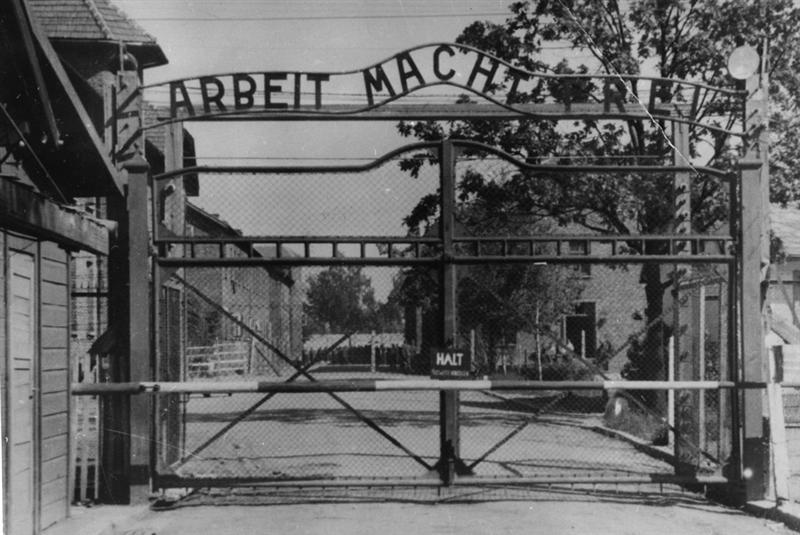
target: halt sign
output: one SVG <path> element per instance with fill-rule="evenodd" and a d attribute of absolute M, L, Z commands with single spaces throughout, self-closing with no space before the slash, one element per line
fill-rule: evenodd
<path fill-rule="evenodd" d="M 471 354 L 469 350 L 454 348 L 440 348 L 434 350 L 432 356 L 431 377 L 435 379 L 468 379 L 471 375 Z"/>

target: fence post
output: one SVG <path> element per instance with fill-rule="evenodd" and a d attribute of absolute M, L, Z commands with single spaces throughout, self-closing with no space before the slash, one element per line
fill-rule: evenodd
<path fill-rule="evenodd" d="M 667 380 L 671 383 L 675 381 L 675 337 L 670 335 L 668 343 L 668 353 L 667 376 Z M 667 392 L 667 421 L 669 429 L 675 429 L 675 390 L 671 388 Z M 675 442 L 673 433 L 668 433 L 668 443 L 672 443 L 673 447 Z"/>
<path fill-rule="evenodd" d="M 706 321 L 706 292 L 704 282 L 699 287 L 698 305 L 696 309 L 697 315 L 697 322 L 694 326 L 696 329 L 699 373 L 696 379 L 702 381 L 706 379 L 706 352 L 705 347 L 706 339 L 705 335 Z M 706 448 L 706 427 L 707 423 L 706 412 L 706 391 L 698 391 L 698 427 L 699 431 L 698 444 L 699 448 L 704 452 Z"/>
<path fill-rule="evenodd" d="M 770 436 L 774 490 L 775 498 L 778 503 L 789 501 L 790 497 L 788 481 L 790 473 L 785 424 L 782 388 L 782 368 L 777 361 L 782 360 L 782 346 L 773 346 L 769 351 L 769 376 L 767 387 L 770 421 Z"/>
<path fill-rule="evenodd" d="M 375 374 L 376 371 L 376 348 L 375 333 L 374 329 L 371 333 L 370 344 L 370 371 Z"/>
<path fill-rule="evenodd" d="M 453 241 L 455 218 L 455 149 L 451 141 L 445 140 L 441 144 L 440 162 L 441 206 L 440 229 L 442 241 L 442 261 L 440 271 L 441 297 L 441 338 L 440 343 L 442 347 L 455 346 L 457 328 L 456 303 L 456 267 L 451 261 L 454 251 Z M 449 487 L 457 473 L 469 472 L 460 460 L 459 429 L 459 392 L 451 390 L 440 392 L 440 457 L 437 466 L 442 482 Z"/>

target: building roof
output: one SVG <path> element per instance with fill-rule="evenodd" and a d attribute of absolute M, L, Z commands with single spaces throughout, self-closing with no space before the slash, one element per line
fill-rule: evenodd
<path fill-rule="evenodd" d="M 770 303 L 768 307 L 769 325 L 770 331 L 779 337 L 782 341 L 781 343 L 796 344 L 800 344 L 800 328 L 793 324 L 793 315 L 789 306 L 785 303 Z"/>
<path fill-rule="evenodd" d="M 0 93 L 5 104 L 4 120 L 0 119 L 0 130 L 7 130 L 29 140 L 25 142 L 26 156 L 26 173 L 34 182 L 40 192 L 62 203 L 68 203 L 72 197 L 122 194 L 121 178 L 112 165 L 88 113 L 62 63 L 40 25 L 34 23 L 23 0 L 0 2 L 0 63 L 3 82 L 0 86 Z M 47 128 L 49 121 L 45 119 L 53 119 L 56 128 Z"/>
<path fill-rule="evenodd" d="M 207 232 L 212 236 L 239 237 L 243 235 L 241 230 L 234 228 L 217 214 L 212 214 L 204 210 L 194 203 L 187 201 L 185 205 L 187 222 Z M 255 246 L 251 251 L 245 243 L 238 246 L 248 255 L 253 257 L 276 258 L 274 246 L 264 244 Z M 291 269 L 286 269 L 275 266 L 269 266 L 265 269 L 277 280 L 288 286 L 294 285 L 294 281 Z M 285 248 L 281 249 L 282 256 L 298 256 L 290 252 Z"/>
<path fill-rule="evenodd" d="M 800 209 L 789 207 L 783 208 L 779 205 L 773 203 L 770 207 L 770 214 L 771 228 L 775 235 L 782 241 L 785 254 L 789 257 L 800 257 Z"/>
<path fill-rule="evenodd" d="M 166 64 L 167 60 L 157 43 L 155 38 L 148 33 L 108 0 L 27 0 L 31 14 L 51 40 L 77 42 L 124 44 L 133 49 L 143 67 Z"/>
<path fill-rule="evenodd" d="M 135 43 L 148 43 L 155 44 L 156 40 L 107 0 L 28 0 L 31 11 L 51 39 L 70 39 Z"/>
<path fill-rule="evenodd" d="M 165 159 L 168 125 L 154 126 L 159 122 L 158 116 L 168 114 L 168 109 L 155 106 L 145 101 L 143 105 L 143 126 L 147 128 L 144 132 L 146 144 L 146 157 L 151 166 L 151 171 L 155 174 L 165 171 Z M 186 129 L 182 129 L 183 145 L 182 164 L 184 168 L 196 166 L 195 142 L 193 136 Z M 188 173 L 183 175 L 183 183 L 186 194 L 190 197 L 195 197 L 199 195 L 199 178 L 197 173 Z"/>

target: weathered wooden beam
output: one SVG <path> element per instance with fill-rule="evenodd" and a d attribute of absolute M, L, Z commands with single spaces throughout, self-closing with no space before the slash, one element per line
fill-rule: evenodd
<path fill-rule="evenodd" d="M 570 391 L 574 390 L 589 391 L 668 391 L 673 390 L 710 391 L 728 390 L 741 386 L 729 381 L 635 381 L 615 380 L 593 381 L 541 381 L 519 380 L 441 380 L 421 378 L 417 379 L 354 379 L 293 382 L 281 381 L 241 381 L 219 382 L 214 381 L 95 383 L 73 383 L 72 396 L 103 395 L 151 395 L 160 396 L 178 394 L 285 393 L 289 394 L 341 392 L 432 391 Z M 752 389 L 760 394 L 766 385 L 753 385 Z"/>
<path fill-rule="evenodd" d="M 24 3 L 20 0 L 11 0 L 14 15 L 17 20 L 20 31 L 22 43 L 31 68 L 36 85 L 36 90 L 38 94 L 41 108 L 45 116 L 51 143 L 58 143 L 60 136 L 49 93 L 37 54 L 28 14 Z"/>
<path fill-rule="evenodd" d="M 129 367 L 130 379 L 134 381 L 147 381 L 153 378 L 152 334 L 153 330 L 150 278 L 150 240 L 148 232 L 148 165 L 140 154 L 123 164 L 127 175 L 128 234 L 127 238 L 129 283 L 128 306 Z M 136 486 L 148 484 L 150 472 L 152 403 L 146 399 L 133 399 L 130 405 L 130 484 Z"/>
<path fill-rule="evenodd" d="M 95 167 L 102 176 L 103 185 L 118 195 L 123 195 L 123 186 L 120 177 L 109 158 L 105 156 L 104 144 L 95 128 L 88 113 L 70 80 L 68 75 L 49 39 L 38 25 L 33 24 L 31 28 L 34 37 L 47 63 L 60 84 L 72 109 L 80 124 L 85 126 L 81 134 L 86 136 L 88 144 L 92 150 L 91 158 L 96 159 L 98 163 Z"/>
<path fill-rule="evenodd" d="M 36 193 L 32 189 L 3 178 L 0 182 L 0 223 L 9 228 L 17 229 L 22 232 L 36 232 L 46 238 L 72 249 L 89 251 L 96 254 L 107 255 L 109 250 L 109 234 L 115 227 L 112 222 L 101 221 L 77 210 L 57 204 Z"/>

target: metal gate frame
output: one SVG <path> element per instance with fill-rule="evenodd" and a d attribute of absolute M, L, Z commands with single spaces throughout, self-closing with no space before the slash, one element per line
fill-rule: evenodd
<path fill-rule="evenodd" d="M 527 164 L 490 146 L 464 140 L 444 140 L 439 142 L 416 143 L 398 149 L 363 166 L 272 167 L 195 167 L 167 172 L 153 177 L 155 184 L 189 173 L 246 173 L 320 174 L 368 171 L 404 153 L 422 150 L 435 151 L 440 170 L 441 212 L 439 237 L 311 236 L 254 236 L 227 238 L 161 236 L 157 231 L 153 242 L 158 252 L 154 277 L 156 288 L 170 275 L 294 368 L 296 372 L 281 385 L 263 384 L 245 386 L 245 391 L 267 392 L 265 396 L 237 417 L 198 448 L 182 457 L 182 461 L 196 454 L 248 416 L 278 392 L 324 392 L 425 468 L 438 474 L 437 484 L 452 485 L 462 475 L 472 484 L 479 480 L 471 475 L 474 467 L 513 436 L 517 430 L 502 439 L 476 461 L 469 465 L 460 458 L 458 406 L 460 390 L 520 390 L 631 389 L 727 389 L 735 387 L 731 382 L 632 383 L 628 382 L 585 383 L 577 382 L 552 382 L 533 385 L 527 382 L 498 382 L 494 384 L 447 382 L 439 384 L 440 424 L 440 459 L 432 466 L 339 396 L 338 392 L 371 390 L 376 382 L 337 384 L 320 383 L 308 371 L 310 365 L 301 366 L 269 341 L 177 275 L 175 270 L 184 267 L 255 266 L 325 266 L 338 265 L 393 266 L 426 265 L 438 267 L 442 291 L 441 346 L 452 345 L 456 332 L 456 266 L 469 264 L 546 262 L 555 264 L 630 263 L 656 262 L 678 264 L 736 264 L 734 236 L 681 234 L 624 236 L 568 235 L 567 239 L 612 245 L 612 255 L 575 255 L 562 246 L 565 236 L 542 235 L 521 237 L 504 235 L 473 237 L 457 236 L 454 230 L 456 155 L 460 149 L 479 150 L 502 159 L 525 171 L 619 173 L 621 168 L 614 166 L 560 166 Z M 196 480 L 155 472 L 152 476 L 156 487 L 185 486 L 228 486 L 234 483 L 293 484 L 256 478 L 235 480 L 208 478 Z M 714 169 L 683 166 L 625 166 L 623 172 L 658 173 L 704 172 L 728 181 L 733 199 L 737 181 L 728 173 Z M 235 385 L 222 383 L 215 387 L 158 383 L 158 393 L 235 391 Z M 729 480 L 720 477 L 676 476 L 672 477 L 628 478 L 626 482 L 665 481 L 720 484 Z M 247 251 L 254 251 L 256 245 L 273 245 L 277 253 L 274 259 L 254 254 L 244 257 L 224 257 L 225 246 L 233 244 Z M 620 244 L 640 242 L 644 251 L 648 242 L 669 244 L 666 254 L 630 255 Z M 390 252 L 393 244 L 409 245 L 414 256 L 369 255 L 367 245 L 384 244 Z M 360 244 L 360 257 L 343 257 L 336 254 L 338 245 Z M 195 246 L 213 244 L 219 253 L 217 258 L 195 257 Z M 332 255 L 324 257 L 311 256 L 311 244 L 331 244 Z M 296 256 L 281 256 L 283 244 L 301 245 L 304 253 Z M 485 252 L 482 243 L 501 243 L 502 254 Z M 388 484 L 385 480 L 348 480 L 349 485 Z M 539 254 L 536 244 L 556 244 L 555 253 Z M 421 389 L 420 385 L 399 381 L 391 389 Z M 509 478 L 507 482 L 553 481 L 553 478 Z M 184 257 L 168 256 L 169 249 L 184 250 Z M 330 480 L 302 483 L 306 485 L 330 485 Z M 153 196 L 153 213 L 158 213 L 157 196 Z M 303 376 L 312 384 L 293 382 Z M 715 254 L 705 253 L 712 247 L 723 252 Z M 735 333 L 731 331 L 727 339 L 733 345 Z M 587 483 L 609 480 L 587 478 Z M 520 254 L 518 245 L 523 245 L 527 253 Z M 393 479 L 390 484 L 400 484 L 401 479 Z"/>
<path fill-rule="evenodd" d="M 414 144 L 394 151 L 366 166 L 320 167 L 224 167 L 202 166 L 183 168 L 179 148 L 168 143 L 168 171 L 152 177 L 141 158 L 120 164 L 128 173 L 129 198 L 138 203 L 135 214 L 141 224 L 141 208 L 151 182 L 155 189 L 166 180 L 191 173 L 292 173 L 364 171 L 408 150 L 436 150 L 440 166 L 441 204 L 440 236 L 436 238 L 353 236 L 274 236 L 219 239 L 162 236 L 158 228 L 158 194 L 153 194 L 153 235 L 150 244 L 154 250 L 152 278 L 154 288 L 181 267 L 214 266 L 297 265 L 320 266 L 342 264 L 389 266 L 430 265 L 439 267 L 442 286 L 441 344 L 453 339 L 456 331 L 455 268 L 462 264 L 533 262 L 592 264 L 655 262 L 678 264 L 717 263 L 729 265 L 734 283 L 729 284 L 729 381 L 710 385 L 698 381 L 681 388 L 704 389 L 732 388 L 732 449 L 734 462 L 728 484 L 745 487 L 748 498 L 761 495 L 764 484 L 760 388 L 765 388 L 760 371 L 765 355 L 755 312 L 760 309 L 760 264 L 763 253 L 763 198 L 768 183 L 765 136 L 751 142 L 766 112 L 763 100 L 746 106 L 748 91 L 731 91 L 678 80 L 611 75 L 595 77 L 603 80 L 607 102 L 566 104 L 557 106 L 501 103 L 489 92 L 490 82 L 500 64 L 516 74 L 515 82 L 542 74 L 524 72 L 491 55 L 464 45 L 434 44 L 417 47 L 394 56 L 401 70 L 403 93 L 374 104 L 372 90 L 383 88 L 381 62 L 364 70 L 345 73 L 308 73 L 308 79 L 316 81 L 316 108 L 306 109 L 296 99 L 294 108 L 225 112 L 195 114 L 182 81 L 170 82 L 172 117 L 143 128 L 140 110 L 110 108 L 121 114 L 112 118 L 115 158 L 137 148 L 136 137 L 148 128 L 169 125 L 168 139 L 178 139 L 176 132 L 184 121 L 211 120 L 307 121 L 312 120 L 439 120 L 462 119 L 505 120 L 575 120 L 580 118 L 663 121 L 674 124 L 672 146 L 676 151 L 675 166 L 586 166 L 530 165 L 490 147 L 458 140 Z M 456 151 L 463 146 L 488 152 L 530 171 L 614 173 L 675 173 L 676 181 L 688 186 L 690 173 L 700 172 L 729 180 L 731 229 L 728 236 L 687 234 L 569 237 L 588 242 L 612 243 L 612 256 L 568 255 L 558 246 L 556 254 L 536 255 L 534 244 L 560 242 L 552 236 L 466 238 L 455 235 L 453 219 Z M 743 139 L 745 152 L 737 173 L 679 164 L 678 155 L 687 150 L 690 124 Z M 653 107 L 656 89 L 682 84 L 695 87 L 694 99 L 703 91 L 708 95 L 723 95 L 732 103 L 732 115 L 741 118 L 741 130 L 727 130 L 699 122 L 682 112 L 695 107 L 671 103 L 673 109 Z M 438 473 L 437 484 L 460 484 L 458 476 L 468 471 L 459 454 L 458 391 L 474 387 L 452 383 L 440 387 L 440 459 L 434 466 Z M 332 75 L 363 73 L 368 90 L 369 106 L 329 111 L 322 109 L 320 83 Z M 411 106 L 392 108 L 386 105 L 413 90 L 447 84 L 483 97 L 489 105 L 442 105 L 434 109 Z M 443 54 L 454 55 L 454 50 L 479 54 L 468 84 L 464 86 L 442 75 L 437 61 Z M 426 83 L 419 74 L 417 88 L 406 88 L 411 76 L 403 72 L 403 61 L 412 63 L 410 52 L 434 46 L 436 81 Z M 132 384 L 112 384 L 92 389 L 74 387 L 73 393 L 161 394 L 180 391 L 163 384 L 138 381 Z M 225 258 L 224 245 L 230 243 L 252 250 L 254 244 L 275 244 L 277 258 Z M 334 253 L 339 244 L 361 244 L 361 256 L 353 258 L 311 257 L 311 244 L 330 244 Z M 413 258 L 371 257 L 366 254 L 366 244 L 412 244 Z M 669 243 L 666 255 L 625 255 L 617 245 L 631 241 Z M 190 249 L 197 243 L 218 243 L 220 255 L 216 258 L 170 257 L 169 246 Z M 640 79 L 651 81 L 651 102 L 647 109 L 635 97 L 635 106 L 626 108 L 629 81 Z M 137 106 L 138 79 L 128 76 L 118 91 L 125 106 Z M 158 344 L 158 301 L 156 297 L 150 319 L 151 348 Z M 303 244 L 305 254 L 298 257 L 280 257 L 281 244 Z M 502 255 L 487 254 L 480 249 L 482 241 L 502 244 Z M 172 483 L 156 474 L 152 446 L 150 472 L 157 487 Z M 345 390 L 342 385 L 318 384 L 319 389 L 332 395 Z M 706 243 L 722 244 L 722 254 L 704 254 Z M 136 374 L 142 373 L 142 344 L 136 344 Z M 483 90 L 472 86 L 477 74 L 488 78 Z M 511 244 L 528 246 L 528 254 L 511 253 Z M 755 76 L 747 81 L 751 94 L 761 81 Z M 470 244 L 475 254 L 466 254 L 455 244 Z M 650 383 L 652 388 L 674 390 L 676 385 Z M 174 110 L 186 105 L 192 113 L 180 116 Z M 296 92 L 303 73 L 294 73 Z M 136 240 L 147 230 L 138 225 Z M 132 119 L 138 121 L 138 129 L 130 129 Z M 563 384 L 563 388 L 574 389 L 581 385 Z M 307 370 L 297 369 L 297 375 L 307 375 Z M 218 108 L 223 94 L 216 94 Z M 481 65 L 487 59 L 493 67 Z M 688 196 L 687 186 L 680 195 Z"/>

